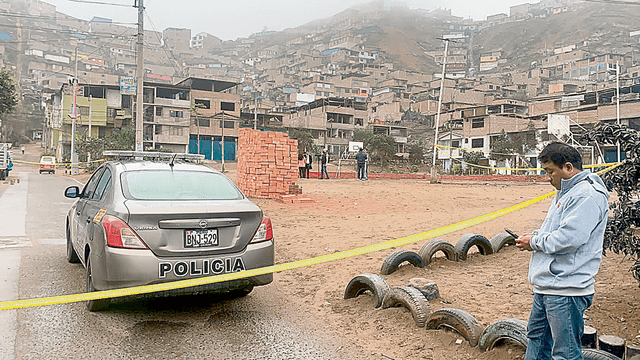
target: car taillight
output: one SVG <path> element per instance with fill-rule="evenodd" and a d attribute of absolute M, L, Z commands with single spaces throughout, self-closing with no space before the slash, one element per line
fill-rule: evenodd
<path fill-rule="evenodd" d="M 146 249 L 147 247 L 132 229 L 122 220 L 114 216 L 109 215 L 105 215 L 102 220 L 102 224 L 105 231 L 105 234 L 108 246 L 112 247 L 134 249 Z"/>
<path fill-rule="evenodd" d="M 273 233 L 271 221 L 269 217 L 264 216 L 259 226 L 250 243 L 257 243 L 273 239 Z"/>

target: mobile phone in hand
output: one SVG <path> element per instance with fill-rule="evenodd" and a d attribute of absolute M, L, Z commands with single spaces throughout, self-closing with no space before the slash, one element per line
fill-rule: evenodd
<path fill-rule="evenodd" d="M 510 235 L 514 237 L 515 239 L 519 238 L 519 235 L 518 235 L 509 229 L 508 228 L 504 228 L 505 232 L 506 232 Z"/>

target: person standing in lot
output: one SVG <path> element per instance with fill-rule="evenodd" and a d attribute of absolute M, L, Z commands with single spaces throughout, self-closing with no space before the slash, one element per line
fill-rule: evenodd
<path fill-rule="evenodd" d="M 329 176 L 327 171 L 326 166 L 329 160 L 329 157 L 326 149 L 324 149 L 322 154 L 321 161 L 321 173 L 320 177 L 322 180 L 326 174 L 326 179 L 329 179 Z"/>
<path fill-rule="evenodd" d="M 360 180 L 364 180 L 365 178 L 365 167 L 367 159 L 367 154 L 363 152 L 363 148 L 360 148 L 358 153 L 356 154 L 355 158 L 357 162 L 358 179 Z"/>
<path fill-rule="evenodd" d="M 299 154 L 298 157 L 299 179 L 300 178 L 304 178 L 306 173 L 306 163 L 303 154 Z"/>
<path fill-rule="evenodd" d="M 363 153 L 364 153 L 366 157 L 365 162 L 364 171 L 363 176 L 364 174 L 364 180 L 368 180 L 368 167 L 369 163 L 368 154 L 366 150 L 367 149 L 363 149 Z"/>
<path fill-rule="evenodd" d="M 312 163 L 313 159 L 312 156 L 308 150 L 307 150 L 304 155 L 305 165 L 305 176 L 306 178 L 310 178 L 310 171 L 312 168 Z"/>
<path fill-rule="evenodd" d="M 581 351 L 581 339 L 584 330 L 583 313 L 592 304 L 594 292 L 594 277 L 597 273 L 601 262 L 604 234 L 608 213 L 608 202 L 609 194 L 603 182 L 597 174 L 582 171 L 582 159 L 576 149 L 564 143 L 555 142 L 546 146 L 540 154 L 539 159 L 557 193 L 540 228 L 532 233 L 525 234 L 516 239 L 517 247 L 521 250 L 532 251 L 529 268 L 529 281 L 533 285 L 534 295 L 531 313 L 528 324 L 528 344 L 524 360 L 567 359 L 583 359 Z"/>

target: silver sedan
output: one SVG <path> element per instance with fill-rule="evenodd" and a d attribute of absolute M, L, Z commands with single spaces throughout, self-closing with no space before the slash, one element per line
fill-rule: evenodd
<path fill-rule="evenodd" d="M 69 211 L 66 222 L 67 260 L 73 263 L 80 262 L 85 266 L 87 292 L 159 283 L 240 271 L 274 265 L 274 246 L 273 233 L 270 219 L 264 216 L 260 208 L 245 197 L 227 177 L 215 170 L 201 164 L 128 159 L 106 162 L 96 170 L 82 190 L 75 185 L 66 189 L 64 196 L 77 199 Z M 180 293 L 209 291 L 232 292 L 239 296 L 247 295 L 254 287 L 272 283 L 272 273 L 254 277 L 193 288 L 182 289 Z M 87 306 L 90 311 L 101 310 L 109 304 L 109 299 L 88 301 Z"/>

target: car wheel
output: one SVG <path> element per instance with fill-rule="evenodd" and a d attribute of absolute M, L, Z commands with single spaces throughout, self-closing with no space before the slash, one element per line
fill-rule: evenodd
<path fill-rule="evenodd" d="M 93 312 L 102 310 L 108 307 L 109 301 L 107 300 L 89 300 L 85 303 L 88 310 Z M 92 272 L 90 260 L 90 255 L 86 262 L 86 282 L 87 292 L 92 292 L 96 290 L 93 284 Z"/>
<path fill-rule="evenodd" d="M 55 174 L 55 171 L 52 171 L 49 173 L 54 174 Z"/>
<path fill-rule="evenodd" d="M 78 258 L 77 254 L 74 249 L 70 239 L 70 231 L 67 225 L 66 233 L 67 253 L 67 259 L 69 263 L 79 263 L 80 261 L 79 256 Z"/>

